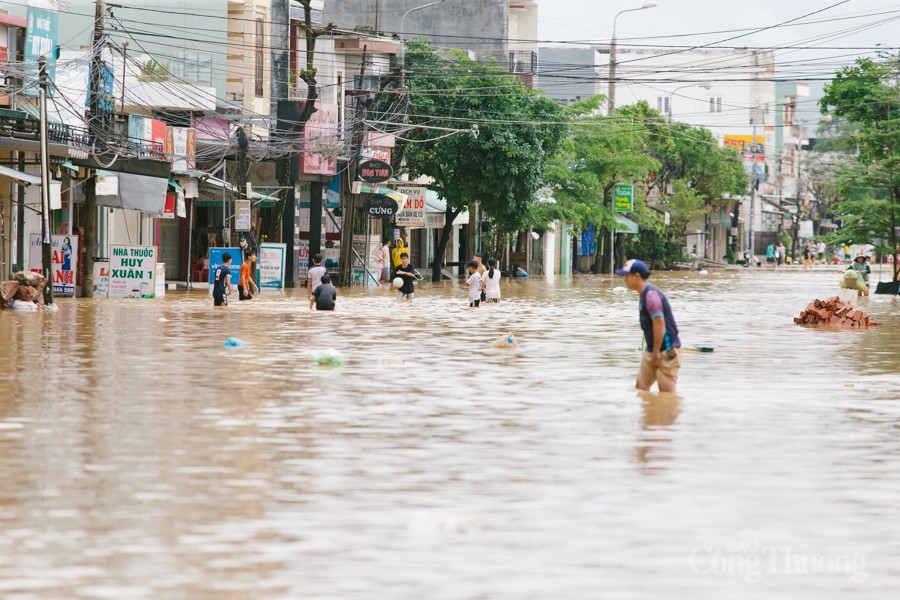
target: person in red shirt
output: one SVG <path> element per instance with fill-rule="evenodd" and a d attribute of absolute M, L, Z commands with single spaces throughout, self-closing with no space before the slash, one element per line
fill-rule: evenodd
<path fill-rule="evenodd" d="M 256 256 L 254 250 L 248 251 L 240 269 L 240 275 L 238 287 L 239 295 L 239 300 L 252 300 L 258 292 L 258 288 L 251 275 L 252 271 L 251 266 L 256 260 Z"/>

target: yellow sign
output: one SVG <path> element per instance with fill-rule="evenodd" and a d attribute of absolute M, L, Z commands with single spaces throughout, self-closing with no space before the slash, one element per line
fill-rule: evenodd
<path fill-rule="evenodd" d="M 723 140 L 725 148 L 730 148 L 738 151 L 751 150 L 751 146 L 753 142 L 753 135 L 725 135 Z M 756 143 L 761 147 L 763 147 L 765 142 L 765 137 L 762 135 L 756 135 Z"/>

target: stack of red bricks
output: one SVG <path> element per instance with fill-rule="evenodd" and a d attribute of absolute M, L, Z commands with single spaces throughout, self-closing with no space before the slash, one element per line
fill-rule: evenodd
<path fill-rule="evenodd" d="M 843 327 L 863 328 L 880 325 L 875 319 L 862 311 L 854 309 L 850 303 L 843 302 L 837 295 L 824 300 L 816 299 L 807 306 L 805 310 L 800 313 L 799 317 L 794 318 L 795 324 L 812 325 L 829 325 Z"/>

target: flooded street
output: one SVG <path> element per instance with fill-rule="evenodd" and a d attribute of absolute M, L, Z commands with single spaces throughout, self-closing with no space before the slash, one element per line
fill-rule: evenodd
<path fill-rule="evenodd" d="M 894 599 L 900 586 L 900 354 L 897 347 L 900 300 L 878 295 L 858 305 L 885 325 L 865 331 L 817 330 L 791 323 L 812 299 L 836 295 L 839 270 L 778 273 L 751 271 L 654 275 L 671 300 L 684 345 L 715 344 L 714 354 L 685 354 L 677 398 L 634 392 L 641 338 L 635 294 L 613 290 L 624 283 L 603 276 L 503 282 L 503 304 L 468 311 L 464 285 L 420 285 L 413 305 L 395 303 L 389 291 L 340 291 L 335 314 L 310 312 L 303 288 L 216 310 L 205 293 L 170 293 L 159 301 L 60 300 L 57 314 L 0 312 L 0 597 L 14 599 L 281 599 L 706 598 Z M 341 369 L 312 365 L 308 352 L 331 348 L 349 357 Z M 522 345 L 517 352 L 496 350 L 492 341 L 514 329 Z M 249 343 L 242 350 L 222 347 L 231 335 Z"/>

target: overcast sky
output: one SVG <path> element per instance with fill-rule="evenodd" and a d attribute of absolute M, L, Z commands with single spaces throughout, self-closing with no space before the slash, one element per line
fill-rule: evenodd
<path fill-rule="evenodd" d="M 776 51 L 776 61 L 792 65 L 780 68 L 780 75 L 810 82 L 813 100 L 821 95 L 824 82 L 815 80 L 829 78 L 833 72 L 862 54 L 873 55 L 873 50 L 856 48 L 873 48 L 879 43 L 896 51 L 900 46 L 900 3 L 881 0 L 850 0 L 836 6 L 841 0 L 756 0 L 752 2 L 729 0 L 656 0 L 657 7 L 620 15 L 617 25 L 617 38 L 622 46 L 632 44 L 694 46 L 715 43 L 738 35 L 735 39 L 721 42 L 721 46 L 804 46 L 816 49 L 784 49 Z M 643 5 L 646 0 L 629 0 L 614 2 L 602 0 L 537 0 L 539 4 L 539 37 L 544 41 L 608 40 L 611 35 L 613 19 L 619 11 Z M 690 36 L 683 35 L 746 28 L 750 30 Z M 796 23 L 772 27 L 796 19 Z M 807 17 L 802 16 L 815 11 L 821 11 Z M 752 30 L 770 28 L 759 33 Z"/>
<path fill-rule="evenodd" d="M 752 2 L 729 0 L 658 0 L 655 8 L 624 14 L 618 18 L 617 34 L 619 38 L 670 35 L 722 30 L 769 27 L 836 4 L 840 0 L 756 0 Z M 840 35 L 840 39 L 812 41 L 809 45 L 872 46 L 878 43 L 896 47 L 900 46 L 900 3 L 881 0 L 850 0 L 844 3 L 800 20 L 840 19 L 831 22 L 798 26 L 779 27 L 727 42 L 733 45 L 790 45 L 805 39 L 831 34 Z M 601 0 L 539 0 L 540 37 L 555 40 L 608 39 L 612 30 L 612 21 L 618 11 L 643 5 L 643 0 L 631 0 L 612 2 Z M 697 42 L 706 43 L 743 33 L 736 33 L 668 39 L 673 43 Z M 838 33 L 851 28 L 864 27 L 884 19 L 895 19 L 891 22 L 872 27 L 864 31 Z M 890 11 L 891 14 L 867 16 L 863 15 Z M 667 43 L 663 40 L 646 40 L 646 43 Z"/>

